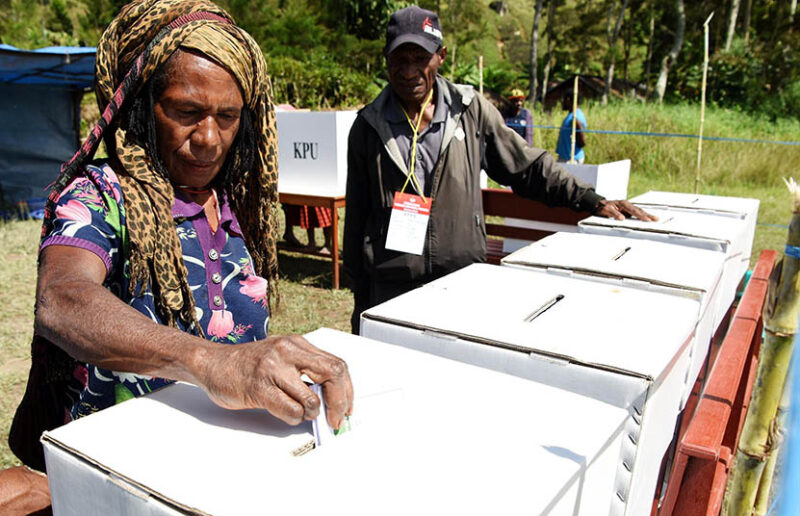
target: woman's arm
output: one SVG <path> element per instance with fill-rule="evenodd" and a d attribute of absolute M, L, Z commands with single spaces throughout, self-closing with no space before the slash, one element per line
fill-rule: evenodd
<path fill-rule="evenodd" d="M 106 273 L 102 260 L 90 251 L 70 246 L 50 245 L 41 252 L 37 287 L 35 331 L 58 345 L 76 359 L 104 368 L 189 382 L 202 387 L 217 404 L 230 409 L 263 408 L 290 424 L 299 424 L 302 420 L 315 418 L 319 411 L 319 400 L 299 378 L 303 373 L 324 386 L 328 422 L 337 429 L 345 414 L 351 412 L 353 392 L 346 364 L 340 359 L 314 347 L 300 336 L 282 336 L 234 346 L 211 342 L 154 322 L 120 300 L 102 286 Z"/>

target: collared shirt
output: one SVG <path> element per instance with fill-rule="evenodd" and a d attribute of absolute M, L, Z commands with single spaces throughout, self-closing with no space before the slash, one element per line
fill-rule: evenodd
<path fill-rule="evenodd" d="M 269 316 L 266 295 L 267 280 L 256 275 L 237 220 L 225 196 L 220 196 L 220 223 L 217 232 L 212 232 L 202 207 L 178 192 L 172 210 L 175 226 L 181 245 L 189 283 L 194 296 L 197 319 L 209 340 L 229 344 L 258 340 L 266 338 Z M 43 238 L 40 249 L 53 245 L 64 245 L 82 248 L 94 253 L 104 262 L 108 273 L 103 285 L 124 302 L 157 323 L 163 324 L 158 317 L 149 285 L 140 296 L 133 297 L 128 293 L 129 263 L 124 251 L 128 246 L 125 216 L 125 205 L 117 176 L 109 166 L 96 167 L 89 165 L 85 177 L 77 177 L 62 193 L 56 205 L 53 230 Z M 77 418 L 169 384 L 170 380 L 108 370 L 85 363 L 74 372 L 74 382 L 70 388 L 73 401 L 71 416 Z M 195 332 L 179 323 L 181 331 Z"/>
<path fill-rule="evenodd" d="M 435 107 L 432 121 L 418 134 L 414 172 L 423 189 L 424 195 L 429 196 L 431 189 L 433 172 L 438 161 L 444 135 L 445 124 L 449 107 L 445 100 L 443 93 L 437 84 L 434 91 Z M 399 101 L 396 95 L 392 94 L 383 114 L 391 129 L 400 151 L 401 156 L 405 159 L 406 167 L 410 166 L 413 137 L 413 132 Z M 410 184 L 406 189 L 406 193 L 415 191 Z"/>

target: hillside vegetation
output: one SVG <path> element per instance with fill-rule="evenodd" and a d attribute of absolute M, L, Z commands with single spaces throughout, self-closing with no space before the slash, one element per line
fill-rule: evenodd
<path fill-rule="evenodd" d="M 725 107 L 735 107 L 776 118 L 800 116 L 800 17 L 793 2 L 769 0 L 751 0 L 742 4 L 735 17 L 730 16 L 731 0 L 708 0 L 701 2 L 639 0 L 419 0 L 419 5 L 438 11 L 450 53 L 443 72 L 454 80 L 479 85 L 478 56 L 484 56 L 484 86 L 502 95 L 517 87 L 529 92 L 532 75 L 539 84 L 567 79 L 575 73 L 612 76 L 639 84 L 641 92 L 653 97 L 660 71 L 666 69 L 663 97 L 666 102 L 698 101 L 703 59 L 703 22 L 714 12 L 709 27 L 710 43 L 709 102 Z M 278 102 L 288 102 L 307 109 L 359 105 L 370 101 L 385 83 L 381 53 L 383 34 L 389 13 L 412 2 L 400 0 L 218 0 L 260 44 L 266 55 Z M 96 45 L 102 30 L 126 2 L 119 0 L 0 0 L 0 41 L 26 49 L 52 45 Z M 534 12 L 539 12 L 536 59 L 532 59 Z"/>

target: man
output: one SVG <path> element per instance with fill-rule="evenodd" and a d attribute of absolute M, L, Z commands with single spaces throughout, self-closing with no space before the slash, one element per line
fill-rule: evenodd
<path fill-rule="evenodd" d="M 482 162 L 490 176 L 525 197 L 617 218 L 633 215 L 648 221 L 651 217 L 625 201 L 607 201 L 564 171 L 545 151 L 528 147 L 523 139 L 506 126 L 500 113 L 471 87 L 454 85 L 437 74 L 447 55 L 437 14 L 412 5 L 394 13 L 389 21 L 384 52 L 390 85 L 370 104 L 360 111 L 349 136 L 344 257 L 346 270 L 354 281 L 355 308 L 351 322 L 356 334 L 361 311 L 470 264 L 485 261 L 486 241 L 479 176 Z M 429 221 L 424 215 L 430 209 Z"/>
<path fill-rule="evenodd" d="M 505 117 L 505 124 L 526 140 L 528 146 L 533 146 L 533 122 L 531 112 L 522 106 L 526 97 L 520 89 L 513 89 L 508 99 L 511 104 L 508 116 Z"/>
<path fill-rule="evenodd" d="M 573 113 L 576 123 L 574 161 L 582 165 L 585 161 L 585 155 L 584 148 L 586 144 L 584 130 L 587 125 L 586 117 L 581 109 L 574 105 L 574 94 L 573 90 L 568 90 L 562 99 L 562 109 L 568 112 L 561 125 L 557 146 L 558 162 L 569 162 L 572 158 L 572 144 L 571 137 L 572 133 Z"/>

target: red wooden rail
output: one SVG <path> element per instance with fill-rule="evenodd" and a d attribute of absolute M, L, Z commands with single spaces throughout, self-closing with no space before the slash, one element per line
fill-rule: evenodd
<path fill-rule="evenodd" d="M 512 217 L 520 219 L 577 226 L 579 221 L 591 215 L 587 212 L 576 212 L 564 207 L 552 208 L 540 202 L 530 200 L 515 194 L 511 190 L 505 189 L 488 188 L 482 190 L 483 211 L 486 216 Z M 552 232 L 528 228 L 524 228 L 491 223 L 486 223 L 486 234 L 496 237 L 512 238 L 535 241 L 552 234 Z M 487 259 L 489 263 L 499 264 L 500 260 L 505 254 L 502 250 L 502 240 L 490 237 L 487 241 Z"/>
<path fill-rule="evenodd" d="M 766 297 L 768 280 L 777 256 L 775 251 L 765 250 L 761 254 L 714 362 L 703 391 L 692 416 L 681 435 L 661 508 L 658 512 L 659 516 L 679 515 L 684 516 L 718 516 L 728 476 L 731 457 L 735 452 L 749 402 L 751 390 L 756 371 L 762 333 L 762 309 Z"/>

